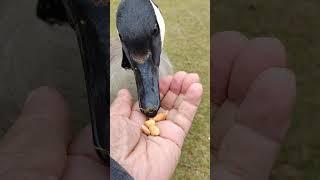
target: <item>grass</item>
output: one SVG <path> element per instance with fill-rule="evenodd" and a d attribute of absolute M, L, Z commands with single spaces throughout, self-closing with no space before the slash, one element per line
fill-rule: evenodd
<path fill-rule="evenodd" d="M 209 179 L 210 175 L 210 125 L 209 79 L 209 56 L 210 34 L 209 19 L 210 15 L 209 0 L 198 1 L 188 0 L 183 1 L 173 0 L 160 0 L 156 2 L 160 7 L 166 22 L 166 36 L 164 48 L 174 65 L 176 71 L 182 70 L 189 72 L 195 72 L 199 74 L 202 83 L 204 87 L 204 96 L 199 110 L 196 116 L 192 127 L 186 139 L 184 144 L 180 161 L 174 175 L 173 179 Z M 119 0 L 111 0 L 111 37 L 116 37 L 115 18 L 115 13 Z"/>
<path fill-rule="evenodd" d="M 249 37 L 264 36 L 268 36 L 275 37 L 281 40 L 287 49 L 289 66 L 296 73 L 297 87 L 297 93 L 296 106 L 292 118 L 292 123 L 286 140 L 282 147 L 281 153 L 275 165 L 270 179 L 275 180 L 284 180 L 288 179 L 293 180 L 297 179 L 316 180 L 320 179 L 320 138 L 319 131 L 320 123 L 319 119 L 320 115 L 320 86 L 319 82 L 320 76 L 320 38 L 319 34 L 320 30 L 319 11 L 320 1 L 314 0 L 271 0 L 267 1 L 263 0 L 245 0 L 241 1 L 220 1 L 215 3 L 214 7 L 215 13 L 213 17 L 213 23 L 211 28 L 216 32 L 228 30 L 234 30 L 242 32 Z M 248 8 L 253 5 L 257 8 Z"/>

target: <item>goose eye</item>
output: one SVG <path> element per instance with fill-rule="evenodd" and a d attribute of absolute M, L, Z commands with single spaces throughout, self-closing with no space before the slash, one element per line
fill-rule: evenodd
<path fill-rule="evenodd" d="M 155 24 L 152 34 L 154 36 L 156 36 L 158 34 L 159 30 L 159 28 L 157 24 Z"/>

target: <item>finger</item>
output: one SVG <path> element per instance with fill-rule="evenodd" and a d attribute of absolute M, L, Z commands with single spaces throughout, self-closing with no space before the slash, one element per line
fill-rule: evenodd
<path fill-rule="evenodd" d="M 133 107 L 132 110 L 130 117 L 130 121 L 131 120 L 135 122 L 139 125 L 142 125 L 147 118 L 144 114 L 140 111 L 139 102 L 136 102 Z"/>
<path fill-rule="evenodd" d="M 217 178 L 223 175 L 238 177 L 245 179 L 267 179 L 269 175 L 279 149 L 280 143 L 287 131 L 289 124 L 290 118 L 289 118 L 294 100 L 295 92 L 295 82 L 293 74 L 289 70 L 278 68 L 272 68 L 262 73 L 250 88 L 245 100 L 241 105 L 236 118 L 236 125 L 231 128 L 224 138 L 218 154 L 217 171 Z"/>
<path fill-rule="evenodd" d="M 257 77 L 260 73 L 271 67 L 286 67 L 286 55 L 284 47 L 279 40 L 270 38 L 258 38 L 248 42 L 234 62 L 231 74 L 229 86 L 228 91 L 228 95 L 229 99 L 239 105 L 244 98 L 248 89 L 252 83 Z"/>
<path fill-rule="evenodd" d="M 197 106 L 199 106 L 203 92 L 203 88 L 201 84 L 199 83 L 193 83 L 188 89 L 186 93 L 185 92 L 184 101 L 185 102 L 192 105 Z M 183 108 L 183 107 L 181 104 L 179 108 Z"/>
<path fill-rule="evenodd" d="M 120 116 L 129 117 L 131 113 L 131 109 L 133 104 L 132 99 L 132 97 L 129 91 L 125 89 L 123 89 L 118 92 L 117 96 L 111 105 L 110 110 L 110 116 L 118 115 Z"/>
<path fill-rule="evenodd" d="M 220 107 L 216 112 L 211 120 L 212 125 L 211 126 L 211 132 L 215 132 L 213 133 L 212 134 L 213 140 L 212 145 L 214 156 L 218 155 L 216 154 L 221 145 L 222 142 L 226 134 L 230 129 L 230 128 L 234 126 L 235 120 L 236 115 L 238 111 L 238 106 L 231 102 L 227 100 L 220 106 Z"/>
<path fill-rule="evenodd" d="M 238 124 L 237 124 L 231 128 L 224 138 L 224 140 L 218 152 L 218 156 L 215 162 L 214 166 L 215 168 L 214 179 L 225 179 L 236 180 L 240 179 L 247 180 L 257 180 L 255 179 L 267 180 L 270 174 L 270 171 L 274 161 L 275 161 L 275 156 L 279 149 L 279 144 L 257 133 L 251 129 Z"/>
<path fill-rule="evenodd" d="M 157 124 L 159 124 L 160 132 L 161 132 L 160 136 L 169 139 L 174 142 L 180 147 L 183 143 L 185 136 L 188 132 L 190 128 L 198 107 L 200 103 L 203 91 L 202 85 L 198 83 L 195 83 L 190 86 L 185 95 L 185 99 L 178 108 L 179 109 L 174 109 L 170 110 L 167 117 L 167 121 L 161 122 Z M 171 123 L 174 123 L 170 125 L 167 125 Z M 166 125 L 163 124 L 168 124 Z"/>
<path fill-rule="evenodd" d="M 187 91 L 192 84 L 197 83 L 201 80 L 200 79 L 198 75 L 199 74 L 193 73 L 191 73 L 186 75 L 183 81 L 182 88 L 180 93 L 176 99 L 174 103 L 173 109 L 174 108 L 178 108 L 183 101 L 184 101 L 185 97 L 185 95 Z"/>
<path fill-rule="evenodd" d="M 21 115 L 5 136 L 1 143 L 0 154 L 1 163 L 0 170 L 14 171 L 20 169 L 30 168 L 44 175 L 52 175 L 60 177 L 62 176 L 66 155 L 66 151 L 69 141 L 68 111 L 67 106 L 62 96 L 56 91 L 47 87 L 41 87 L 41 88 L 34 90 L 29 96 L 25 104 Z"/>
<path fill-rule="evenodd" d="M 185 78 L 187 74 L 186 72 L 182 71 L 178 72 L 177 72 L 174 77 L 172 81 L 171 80 L 170 89 L 169 89 L 172 93 L 176 94 L 180 94 L 180 93 L 182 89 L 182 85 Z"/>
<path fill-rule="evenodd" d="M 181 94 L 185 94 L 189 88 L 193 83 L 198 83 L 200 80 L 199 75 L 195 73 L 189 73 L 191 74 L 187 74 L 184 79 L 183 82 L 181 92 Z"/>
<path fill-rule="evenodd" d="M 75 138 L 70 146 L 68 154 L 68 161 L 63 180 L 71 180 L 75 179 L 79 180 L 94 179 L 101 180 L 106 178 L 106 167 L 103 163 L 98 157 L 95 151 L 94 146 L 92 140 L 92 135 L 90 126 L 88 126 L 82 130 L 76 138 Z"/>
<path fill-rule="evenodd" d="M 169 119 L 171 119 L 186 131 L 187 133 L 191 125 L 191 123 L 195 115 L 199 105 L 201 101 L 201 99 L 203 92 L 203 88 L 201 84 L 199 83 L 193 83 L 189 88 L 186 93 L 181 102 L 176 108 L 177 112 L 176 114 L 174 111 L 169 111 L 168 118 Z M 176 118 L 177 114 L 179 114 L 186 118 L 190 123 L 188 123 L 188 126 L 183 125 L 185 124 L 184 119 Z"/>
<path fill-rule="evenodd" d="M 211 70 L 212 92 L 211 96 L 214 103 L 219 105 L 223 103 L 227 97 L 228 89 L 228 85 L 232 68 L 233 62 L 247 42 L 247 38 L 239 32 L 228 31 L 226 32 L 216 33 L 213 37 L 211 41 L 212 49 L 211 48 L 212 53 L 211 60 Z"/>
<path fill-rule="evenodd" d="M 262 135 L 267 137 L 275 141 L 280 142 L 284 138 L 288 128 L 289 124 L 290 116 L 295 97 L 296 89 L 295 78 L 292 72 L 286 69 L 280 68 L 271 68 L 262 73 L 250 88 L 248 93 L 245 99 L 241 105 L 237 119 L 237 121 L 241 124 L 251 128 L 258 132 Z"/>
<path fill-rule="evenodd" d="M 165 95 L 161 102 L 161 106 L 166 109 L 170 109 L 173 108 L 174 104 L 176 100 L 176 99 L 180 93 L 184 79 L 186 75 L 186 72 L 177 72 L 174 76 L 171 82 L 169 89 Z"/>
<path fill-rule="evenodd" d="M 172 81 L 173 77 L 171 76 L 168 76 L 161 78 L 159 81 L 160 97 L 160 100 L 162 100 L 165 94 L 167 94 L 168 91 L 170 87 L 170 85 Z"/>
<path fill-rule="evenodd" d="M 140 103 L 136 102 L 133 107 L 132 110 L 131 114 L 130 119 L 136 121 L 136 123 L 140 124 L 144 124 L 142 123 L 148 118 L 143 114 L 142 114 L 140 110 L 139 104 Z M 164 96 L 165 93 L 166 95 L 169 90 L 170 86 L 170 85 L 172 81 L 173 77 L 171 76 L 167 76 L 159 80 L 160 95 L 160 99 L 162 100 Z"/>

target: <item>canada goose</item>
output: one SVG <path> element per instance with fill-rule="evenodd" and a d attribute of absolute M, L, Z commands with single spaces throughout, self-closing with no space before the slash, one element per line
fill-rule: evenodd
<path fill-rule="evenodd" d="M 98 155 L 109 165 L 108 155 L 109 133 L 109 123 L 105 121 L 109 116 L 109 110 L 106 108 L 114 98 L 119 89 L 126 88 L 130 90 L 140 100 L 142 109 L 145 114 L 151 116 L 155 114 L 159 107 L 159 97 L 158 82 L 159 74 L 162 76 L 173 73 L 172 67 L 169 60 L 164 53 L 161 54 L 164 36 L 164 30 L 158 29 L 155 38 L 151 39 L 147 36 L 149 32 L 151 23 L 154 31 L 155 24 L 158 28 L 162 26 L 158 23 L 159 13 L 154 2 L 147 0 L 122 0 L 122 10 L 130 8 L 135 8 L 139 12 L 141 7 L 147 8 L 144 11 L 149 13 L 144 15 L 138 12 L 132 11 L 123 12 L 119 11 L 119 15 L 122 14 L 122 18 L 118 19 L 118 32 L 120 33 L 122 41 L 116 40 L 112 40 L 109 50 L 109 34 L 110 29 L 109 18 L 109 0 L 38 0 L 37 16 L 41 19 L 50 24 L 68 24 L 75 30 L 79 45 L 85 76 L 92 126 L 93 139 Z M 133 21 L 140 22 L 141 29 L 134 29 L 133 26 L 126 26 L 123 22 L 130 22 L 134 25 Z M 139 52 L 128 56 L 122 56 L 122 48 L 128 53 L 132 52 Z M 135 73 L 135 77 L 132 71 L 127 71 L 123 68 L 131 68 Z M 109 58 L 110 54 L 110 67 L 108 67 L 106 62 Z M 110 72 L 110 85 L 107 77 Z M 148 52 L 148 56 L 143 56 L 145 54 L 141 52 Z M 137 59 L 144 63 L 137 64 Z M 137 36 L 132 36 L 134 32 Z M 132 4 L 136 1 L 137 5 Z M 137 90 L 134 85 L 137 84 Z M 132 13 L 131 17 L 128 12 Z M 132 46 L 135 44 L 139 46 Z M 150 59 L 142 58 L 147 57 Z"/>
<path fill-rule="evenodd" d="M 165 23 L 159 8 L 152 0 L 121 0 L 116 15 L 116 25 L 122 49 L 116 40 L 111 41 L 111 62 L 111 93 L 114 93 L 121 88 L 125 88 L 129 86 L 129 89 L 135 94 L 135 98 L 138 98 L 140 109 L 146 116 L 155 116 L 160 106 L 159 83 L 159 75 L 164 76 L 173 73 L 173 68 L 168 58 L 162 51 L 164 42 L 165 30 Z M 133 81 L 134 77 L 135 79 L 136 88 L 134 88 Z M 130 69 L 133 70 L 128 72 L 123 69 Z M 111 98 L 114 97 L 115 94 L 111 94 Z M 120 68 L 120 60 L 121 62 L 121 68 Z"/>
<path fill-rule="evenodd" d="M 120 40 L 117 38 L 112 38 L 110 41 L 110 80 L 111 85 L 110 86 L 110 101 L 112 102 L 116 96 L 118 91 L 122 89 L 128 89 L 133 96 L 134 101 L 138 100 L 136 83 L 133 71 L 129 70 L 127 70 L 121 66 L 122 60 L 122 48 Z M 159 76 L 160 77 L 162 77 L 173 74 L 173 67 L 168 57 L 165 52 L 162 52 L 160 57 Z"/>

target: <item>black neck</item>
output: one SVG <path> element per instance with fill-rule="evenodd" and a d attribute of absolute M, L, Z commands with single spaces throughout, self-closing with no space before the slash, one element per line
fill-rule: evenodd
<path fill-rule="evenodd" d="M 76 33 L 81 54 L 85 76 L 91 118 L 93 138 L 94 144 L 97 150 L 98 155 L 102 158 L 109 167 L 109 115 L 110 113 L 108 108 L 109 106 L 110 93 L 109 66 L 109 44 L 110 36 L 109 38 L 110 22 L 109 16 L 110 8 L 109 3 L 105 0 L 39 0 L 37 15 L 50 24 L 70 24 Z M 50 5 L 43 6 L 48 3 Z M 45 7 L 47 9 L 40 9 Z"/>

